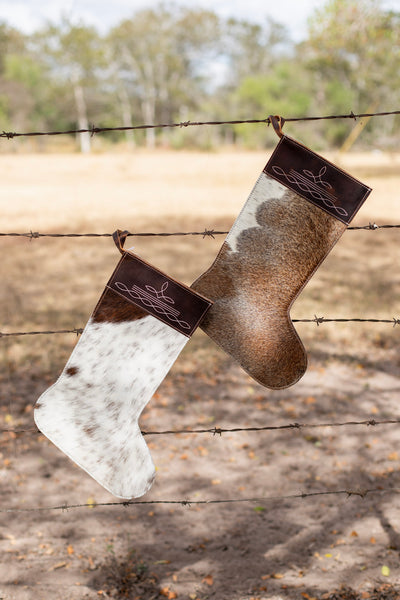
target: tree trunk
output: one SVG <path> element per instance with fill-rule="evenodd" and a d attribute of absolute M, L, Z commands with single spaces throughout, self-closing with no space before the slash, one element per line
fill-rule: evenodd
<path fill-rule="evenodd" d="M 87 115 L 87 109 L 83 89 L 76 76 L 75 75 L 72 77 L 73 83 L 73 88 L 78 120 L 78 129 L 89 129 L 89 125 Z M 80 134 L 80 147 L 82 153 L 90 153 L 91 149 L 91 140 L 89 132 L 85 132 Z"/>
<path fill-rule="evenodd" d="M 131 110 L 128 93 L 124 84 L 118 89 L 118 95 L 120 102 L 122 116 L 123 126 L 126 127 L 131 127 L 133 126 Z M 136 146 L 134 134 L 133 130 L 126 130 L 125 134 L 128 146 L 130 149 L 134 149 Z"/>
<path fill-rule="evenodd" d="M 155 114 L 155 108 L 154 103 L 150 97 L 142 99 L 142 112 L 144 119 L 145 124 L 154 124 Z M 150 129 L 146 129 L 146 144 L 147 148 L 155 148 L 155 128 Z"/>

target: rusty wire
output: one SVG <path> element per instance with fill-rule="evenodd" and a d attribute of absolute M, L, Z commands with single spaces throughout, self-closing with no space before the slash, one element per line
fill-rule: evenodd
<path fill-rule="evenodd" d="M 174 123 L 145 124 L 130 126 L 106 127 L 97 127 L 93 124 L 88 128 L 74 129 L 59 131 L 22 132 L 4 131 L 0 133 L 0 137 L 9 140 L 19 137 L 50 136 L 89 133 L 92 137 L 96 134 L 100 133 L 121 131 L 119 132 L 150 129 L 183 128 L 198 126 L 204 126 L 248 124 L 271 124 L 269 116 L 261 119 L 244 119 L 217 121 L 185 121 Z M 301 122 L 340 119 L 351 119 L 355 120 L 359 118 L 369 117 L 396 115 L 400 114 L 400 110 L 389 111 L 369 113 L 362 113 L 356 114 L 352 111 L 347 114 L 341 114 L 322 116 L 296 117 L 281 118 L 282 122 Z"/>
<path fill-rule="evenodd" d="M 141 431 L 143 436 L 162 435 L 202 434 L 207 433 L 214 436 L 219 435 L 220 437 L 224 433 L 253 432 L 261 432 L 283 430 L 296 430 L 316 428 L 346 427 L 349 426 L 362 426 L 373 427 L 381 425 L 400 424 L 400 418 L 378 420 L 370 418 L 365 420 L 357 421 L 334 422 L 320 423 L 303 423 L 295 422 L 281 425 L 267 426 L 238 427 L 230 428 L 216 427 L 200 429 L 181 429 L 158 431 Z M 37 428 L 20 429 L 4 428 L 0 429 L 0 433 L 7 433 L 16 435 L 28 433 L 42 434 Z"/>
<path fill-rule="evenodd" d="M 347 323 L 351 322 L 356 323 L 377 323 L 390 324 L 394 327 L 400 324 L 400 319 L 395 317 L 385 319 L 373 318 L 359 318 L 355 317 L 349 318 L 333 318 L 319 317 L 315 315 L 313 318 L 292 319 L 292 323 L 314 323 L 318 326 L 328 323 Z M 72 333 L 79 335 L 83 333 L 84 328 L 75 327 L 75 328 L 70 329 L 36 331 L 8 332 L 0 332 L 0 339 L 2 338 L 26 336 L 61 334 Z"/>
<path fill-rule="evenodd" d="M 25 237 L 31 240 L 47 237 L 54 238 L 75 238 L 90 237 L 94 238 L 107 237 L 112 237 L 113 233 L 42 233 L 32 230 L 28 232 L 0 232 L 0 237 Z M 204 239 L 208 237 L 213 239 L 217 236 L 222 235 L 227 235 L 229 230 L 222 231 L 214 229 L 209 229 L 205 228 L 203 231 L 181 232 L 128 232 L 127 236 L 138 237 L 162 237 L 185 236 L 200 236 Z M 370 222 L 368 225 L 354 226 L 347 227 L 347 231 L 351 230 L 356 231 L 364 230 L 369 231 L 376 231 L 380 229 L 400 229 L 400 224 L 386 224 L 378 225 L 374 222 Z"/>
<path fill-rule="evenodd" d="M 70 238 L 91 237 L 95 238 L 104 237 L 112 237 L 113 233 L 42 233 L 31 231 L 30 232 L 20 233 L 10 232 L 0 233 L 0 237 L 26 237 L 31 240 L 44 237 L 57 238 L 61 238 L 65 237 Z M 157 236 L 161 237 L 182 236 L 202 236 L 204 238 L 209 237 L 214 238 L 215 235 L 226 235 L 229 231 L 217 231 L 213 229 L 205 229 L 204 231 L 196 232 L 142 232 L 132 233 L 128 232 L 127 236 L 144 237 L 152 237 Z"/>
<path fill-rule="evenodd" d="M 68 504 L 66 503 L 61 505 L 25 508 L 0 508 L 0 513 L 18 513 L 52 511 L 66 511 L 73 509 L 81 508 L 92 509 L 100 507 L 120 507 L 158 505 L 179 505 L 183 507 L 190 507 L 194 505 L 230 504 L 245 503 L 255 503 L 259 504 L 273 502 L 281 502 L 291 500 L 305 499 L 314 497 L 327 496 L 343 495 L 349 498 L 355 496 L 364 499 L 371 494 L 400 494 L 400 488 L 376 488 L 374 489 L 355 489 L 333 490 L 306 492 L 277 496 L 223 499 L 193 500 L 186 499 L 174 500 L 128 500 L 120 502 L 104 502 L 98 503 L 94 501 L 81 504 Z"/>

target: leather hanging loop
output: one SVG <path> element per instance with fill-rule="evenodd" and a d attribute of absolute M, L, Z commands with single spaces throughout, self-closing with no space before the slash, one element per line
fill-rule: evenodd
<path fill-rule="evenodd" d="M 129 231 L 125 230 L 123 231 L 118 229 L 112 234 L 114 242 L 121 254 L 124 254 L 125 250 L 123 248 L 124 245 L 127 237 L 129 235 Z"/>
<path fill-rule="evenodd" d="M 283 134 L 282 128 L 285 122 L 284 118 L 278 115 L 269 115 L 269 123 L 273 124 L 274 129 L 280 139 L 281 138 L 285 135 Z"/>

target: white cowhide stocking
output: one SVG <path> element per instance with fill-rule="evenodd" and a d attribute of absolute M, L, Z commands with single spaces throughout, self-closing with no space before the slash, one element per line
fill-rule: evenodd
<path fill-rule="evenodd" d="M 213 305 L 200 327 L 230 355 L 259 383 L 273 389 L 285 388 L 295 383 L 305 372 L 307 364 L 306 352 L 290 320 L 289 311 L 295 299 L 345 230 L 348 224 L 367 197 L 371 190 L 342 170 L 289 137 L 283 135 L 278 117 L 269 117 L 281 139 L 224 242 L 218 255 L 211 267 L 192 284 L 191 288 L 213 300 Z"/>
<path fill-rule="evenodd" d="M 210 302 L 184 285 L 170 278 L 133 254 L 122 250 L 124 235 L 118 232 L 116 239 L 123 255 L 116 268 L 65 367 L 57 382 L 44 392 L 35 405 L 34 417 L 39 430 L 68 456 L 116 497 L 129 498 L 141 496 L 151 487 L 155 472 L 152 459 L 139 427 L 138 420 L 143 409 L 156 390 L 210 306 Z"/>

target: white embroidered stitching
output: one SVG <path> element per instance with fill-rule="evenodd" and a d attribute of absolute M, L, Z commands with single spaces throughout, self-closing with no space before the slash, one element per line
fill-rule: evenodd
<path fill-rule="evenodd" d="M 166 280 L 163 284 L 160 290 L 158 291 L 151 286 L 146 285 L 147 292 L 143 289 L 135 285 L 134 285 L 129 289 L 124 282 L 115 282 L 114 284 L 117 289 L 128 294 L 132 298 L 147 307 L 152 309 L 157 313 L 164 316 L 170 321 L 178 324 L 183 329 L 191 329 L 191 326 L 185 321 L 178 318 L 181 313 L 163 302 L 158 298 L 161 298 L 167 302 L 174 304 L 173 298 L 163 295 L 168 286 L 168 282 Z M 151 291 L 154 295 L 147 293 Z"/>
<path fill-rule="evenodd" d="M 272 166 L 273 172 L 282 177 L 285 177 L 287 181 L 293 185 L 296 185 L 300 190 L 309 194 L 313 199 L 322 201 L 328 208 L 332 209 L 342 216 L 346 217 L 349 216 L 345 209 L 336 205 L 334 201 L 338 198 L 326 190 L 331 188 L 328 182 L 322 180 L 322 175 L 324 175 L 326 171 L 326 167 L 322 167 L 318 174 L 314 175 L 310 170 L 303 170 L 305 177 L 300 173 L 292 169 L 287 173 L 279 166 Z"/>

